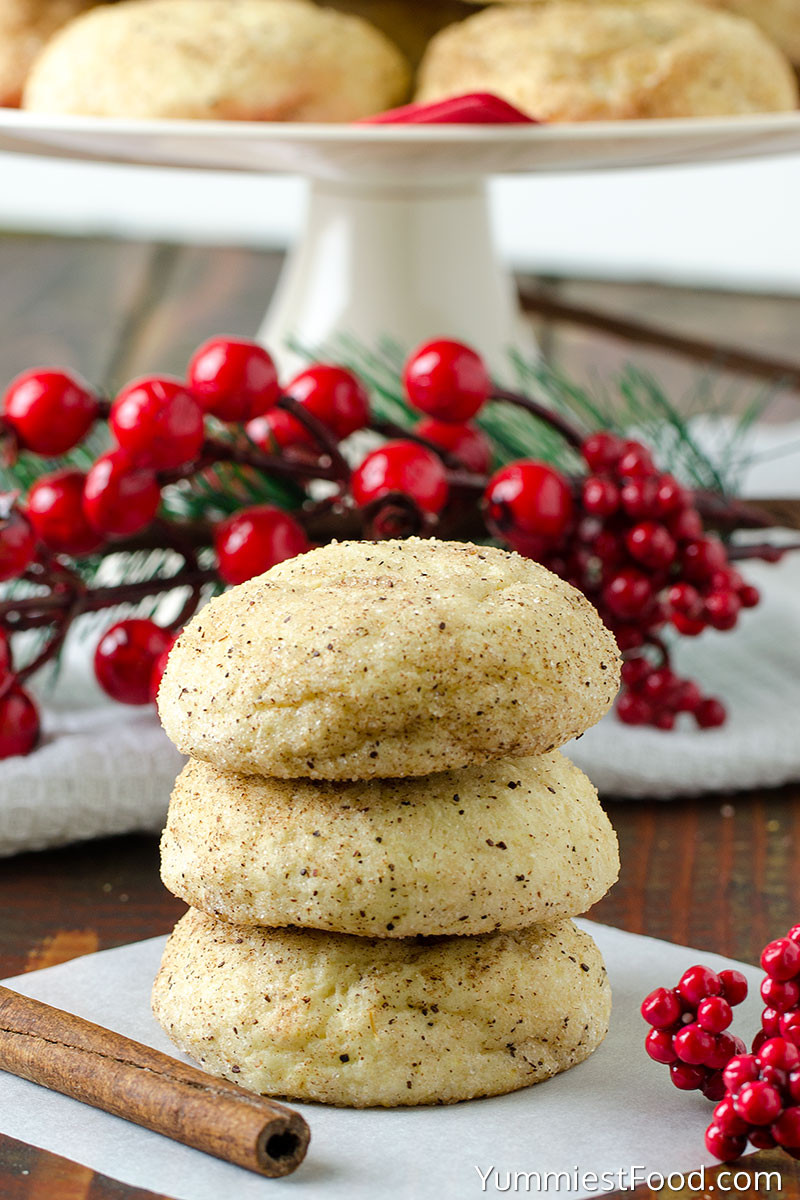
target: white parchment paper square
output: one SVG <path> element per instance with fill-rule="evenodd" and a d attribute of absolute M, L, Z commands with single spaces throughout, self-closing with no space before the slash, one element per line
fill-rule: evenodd
<path fill-rule="evenodd" d="M 670 1085 L 666 1070 L 647 1059 L 642 1046 L 645 1028 L 637 1010 L 643 996 L 655 986 L 674 984 L 688 965 L 701 961 L 715 968 L 736 965 L 749 977 L 752 995 L 737 1012 L 734 1028 L 746 1037 L 758 1027 L 758 970 L 719 957 L 586 922 L 578 922 L 594 936 L 606 960 L 615 1000 L 609 1037 L 589 1061 L 548 1082 L 505 1096 L 437 1108 L 354 1111 L 317 1105 L 298 1105 L 313 1130 L 309 1155 L 295 1175 L 281 1180 L 266 1180 L 12 1076 L 0 1073 L 0 1128 L 2 1132 L 80 1162 L 117 1179 L 182 1200 L 259 1200 L 272 1195 L 318 1200 L 466 1200 L 499 1193 L 493 1180 L 506 1184 L 506 1172 L 569 1172 L 571 1179 L 538 1191 L 574 1198 L 598 1193 L 596 1185 L 580 1186 L 580 1174 L 627 1171 L 685 1172 L 711 1162 L 702 1141 L 712 1106 L 697 1093 L 680 1093 Z M 175 1052 L 150 1013 L 149 994 L 165 939 L 157 938 L 93 955 L 5 981 L 19 991 L 109 1027 L 169 1053 Z M 484 1190 L 477 1167 L 488 1180 Z"/>

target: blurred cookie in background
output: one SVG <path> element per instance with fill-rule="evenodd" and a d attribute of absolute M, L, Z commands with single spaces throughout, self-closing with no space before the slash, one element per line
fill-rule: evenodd
<path fill-rule="evenodd" d="M 359 17 L 316 6 L 309 0 L 121 0 L 117 4 L 100 6 L 72 21 L 53 37 L 35 62 L 24 91 L 23 107 L 38 112 L 83 114 L 115 117 L 347 122 L 403 102 L 411 79 L 407 62 L 395 45 L 376 27 Z"/>
<path fill-rule="evenodd" d="M 792 110 L 798 106 L 797 82 L 790 63 L 773 42 L 748 19 L 682 0 L 599 3 L 588 0 L 556 0 L 547 4 L 517 3 L 492 6 L 434 36 L 420 66 L 416 100 L 426 103 L 473 91 L 493 92 L 535 118 L 553 121 L 583 121 L 613 119 L 703 117 Z"/>
<path fill-rule="evenodd" d="M 800 0 L 696 0 L 696 2 L 713 8 L 724 9 L 730 12 L 750 19 L 774 40 L 795 64 L 800 64 Z M 510 0 L 514 2 L 530 4 L 535 3 L 551 3 L 553 0 Z M 646 4 L 649 0 L 623 0 L 629 3 Z M 493 0 L 476 0 L 481 6 Z M 600 5 L 605 0 L 592 0 Z"/>
<path fill-rule="evenodd" d="M 93 7 L 99 0 L 0 0 L 0 106 L 19 106 L 26 78 L 35 58 L 52 35 L 72 18 Z"/>

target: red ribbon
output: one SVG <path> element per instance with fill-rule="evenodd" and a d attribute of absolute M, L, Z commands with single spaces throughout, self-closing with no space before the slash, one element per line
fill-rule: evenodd
<path fill-rule="evenodd" d="M 414 103 L 382 112 L 357 122 L 355 124 L 535 124 L 539 123 L 502 99 L 489 93 L 473 93 L 425 104 Z"/>

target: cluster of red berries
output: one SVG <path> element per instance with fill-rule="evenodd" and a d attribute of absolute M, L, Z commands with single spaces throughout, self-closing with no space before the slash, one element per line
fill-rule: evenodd
<path fill-rule="evenodd" d="M 705 1138 L 708 1151 L 722 1161 L 733 1161 L 743 1153 L 749 1141 L 757 1149 L 769 1149 L 780 1146 L 794 1158 L 800 1158 L 800 1049 L 786 1038 L 776 1037 L 764 1041 L 755 1053 L 737 1055 L 731 1058 L 722 1073 L 726 1093 L 716 1106 Z"/>
<path fill-rule="evenodd" d="M 719 1100 L 723 1095 L 722 1071 L 733 1056 L 745 1052 L 745 1042 L 727 1032 L 733 1020 L 733 1009 L 747 997 L 748 986 L 744 974 L 734 970 L 724 970 L 718 974 L 703 966 L 697 964 L 684 972 L 675 989 L 659 988 L 648 995 L 641 1005 L 641 1015 L 652 1027 L 645 1040 L 646 1053 L 655 1061 L 669 1066 L 671 1082 L 681 1090 L 701 1090 L 708 1099 Z"/>
<path fill-rule="evenodd" d="M 529 398 L 497 390 L 480 356 L 463 344 L 441 338 L 418 347 L 405 364 L 402 381 L 405 399 L 421 416 L 409 430 L 374 420 L 365 386 L 348 368 L 321 363 L 310 366 L 281 387 L 270 353 L 253 341 L 214 337 L 194 353 L 184 379 L 154 375 L 134 381 L 109 402 L 73 374 L 54 370 L 30 370 L 13 381 L 3 399 L 0 430 L 7 459 L 20 450 L 48 459 L 70 453 L 100 421 L 114 442 L 85 472 L 69 464 L 44 469 L 21 503 L 9 496 L 0 517 L 0 581 L 18 579 L 51 589 L 48 604 L 38 608 L 36 595 L 0 604 L 0 631 L 39 627 L 61 620 L 51 643 L 55 654 L 70 621 L 82 611 L 128 601 L 127 593 L 106 588 L 100 604 L 69 561 L 147 544 L 179 551 L 188 565 L 173 586 L 191 586 L 196 605 L 205 582 L 238 584 L 309 548 L 323 507 L 327 520 L 322 536 L 398 536 L 414 531 L 456 530 L 478 538 L 492 534 L 522 553 L 538 559 L 585 592 L 614 631 L 628 661 L 618 713 L 624 722 L 671 727 L 678 712 L 692 713 L 701 728 L 722 723 L 722 705 L 671 673 L 657 633 L 667 623 L 692 636 L 707 626 L 731 629 L 740 608 L 757 603 L 758 594 L 732 570 L 721 542 L 705 534 L 690 493 L 656 468 L 646 447 L 605 433 L 583 435 Z M 226 460 L 254 472 L 290 477 L 305 500 L 290 513 L 272 504 L 248 505 L 221 520 L 217 509 L 201 530 L 194 522 L 188 563 L 185 530 L 169 514 L 170 488 L 186 488 Z M 143 618 L 121 621 L 103 635 L 95 657 L 95 675 L 112 698 L 140 705 L 151 698 L 185 610 L 169 630 Z M 545 462 L 523 458 L 490 474 L 494 447 L 474 419 L 491 398 L 511 401 L 551 424 L 582 457 L 589 474 L 572 479 Z M 14 669 L 6 638 L 0 658 L 0 757 L 32 749 L 38 732 L 35 706 L 21 686 L 34 668 Z M 339 442 L 372 427 L 387 439 L 352 469 L 339 450 Z M 334 497 L 313 502 L 304 486 L 316 477 L 335 484 Z M 644 654 L 659 654 L 658 667 Z"/>
<path fill-rule="evenodd" d="M 641 1004 L 642 1017 L 652 1027 L 645 1040 L 646 1053 L 657 1062 L 669 1065 L 672 1082 L 682 1090 L 700 1090 L 716 1104 L 706 1135 L 706 1147 L 717 1159 L 728 1162 L 740 1157 L 749 1142 L 756 1149 L 782 1148 L 794 1158 L 800 1158 L 800 925 L 796 925 L 787 935 L 766 945 L 760 960 L 766 975 L 760 990 L 766 1006 L 762 1014 L 762 1024 L 747 1054 L 745 1042 L 727 1032 L 733 1017 L 732 1009 L 747 996 L 747 982 L 741 973 L 732 969 L 716 973 L 701 965 L 688 968 L 675 989 L 657 988 Z"/>
<path fill-rule="evenodd" d="M 486 494 L 489 525 L 514 547 L 537 558 L 578 587 L 591 599 L 629 657 L 617 712 L 625 723 L 671 729 L 679 712 L 691 713 L 701 729 L 722 725 L 726 712 L 718 699 L 703 696 L 695 684 L 678 678 L 662 663 L 653 663 L 640 649 L 660 642 L 659 633 L 669 624 L 685 636 L 697 636 L 707 628 L 730 630 L 735 626 L 741 609 L 757 605 L 760 594 L 731 567 L 723 542 L 706 532 L 691 495 L 673 476 L 658 471 L 646 446 L 600 431 L 582 440 L 579 451 L 589 471 L 576 487 L 544 463 L 512 463 L 492 479 Z"/>

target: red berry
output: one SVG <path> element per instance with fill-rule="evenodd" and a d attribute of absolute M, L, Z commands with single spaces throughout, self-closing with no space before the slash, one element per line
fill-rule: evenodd
<path fill-rule="evenodd" d="M 649 450 L 638 442 L 629 440 L 623 443 L 621 455 L 616 465 L 617 473 L 623 477 L 640 477 L 651 476 L 654 471 L 654 464 Z"/>
<path fill-rule="evenodd" d="M 729 1136 L 740 1136 L 746 1134 L 749 1129 L 749 1124 L 739 1116 L 735 1109 L 732 1098 L 729 1094 L 717 1104 L 713 1113 L 713 1123 L 724 1133 Z"/>
<path fill-rule="evenodd" d="M 769 977 L 761 984 L 761 995 L 766 1005 L 783 1013 L 797 1007 L 800 1002 L 800 984 L 793 980 L 779 981 Z"/>
<path fill-rule="evenodd" d="M 41 477 L 30 489 L 27 500 L 27 513 L 39 539 L 53 552 L 77 556 L 88 554 L 100 547 L 103 539 L 89 523 L 85 515 L 83 503 L 86 476 L 79 470 L 67 468 L 47 476 Z"/>
<path fill-rule="evenodd" d="M 706 1098 L 714 1103 L 721 1101 L 725 1095 L 725 1087 L 719 1072 L 712 1072 L 705 1080 L 701 1086 L 701 1092 Z"/>
<path fill-rule="evenodd" d="M 624 723 L 635 726 L 639 726 L 649 724 L 653 716 L 652 707 L 639 694 L 627 692 L 619 696 L 616 709 L 619 719 Z"/>
<path fill-rule="evenodd" d="M 674 707 L 676 712 L 683 712 L 694 713 L 702 702 L 702 695 L 697 685 L 691 681 L 682 680 L 676 690 L 674 701 Z"/>
<path fill-rule="evenodd" d="M 785 1109 L 772 1125 L 770 1131 L 778 1145 L 785 1147 L 800 1148 L 800 1106 L 794 1106 Z"/>
<path fill-rule="evenodd" d="M 623 452 L 623 441 L 615 435 L 601 431 L 592 434 L 585 438 L 581 446 L 581 453 L 590 470 L 597 472 L 608 471 L 615 467 Z"/>
<path fill-rule="evenodd" d="M 589 514 L 601 517 L 608 517 L 616 512 L 620 503 L 620 490 L 612 480 L 591 476 L 584 481 L 582 488 L 582 501 L 584 509 Z"/>
<path fill-rule="evenodd" d="M 788 1086 L 789 1095 L 795 1103 L 800 1103 L 800 1068 L 790 1072 Z"/>
<path fill-rule="evenodd" d="M 778 1033 L 762 1044 L 757 1054 L 757 1058 L 762 1070 L 768 1066 L 776 1068 L 787 1073 L 800 1067 L 800 1049 L 790 1040 Z M 780 1014 L 777 1019 L 780 1026 Z"/>
<path fill-rule="evenodd" d="M 755 1034 L 752 1042 L 751 1049 L 752 1053 L 756 1054 L 762 1045 L 768 1040 L 770 1035 L 763 1028 Z"/>
<path fill-rule="evenodd" d="M 639 688 L 650 674 L 653 668 L 648 660 L 640 655 L 627 660 L 622 664 L 621 675 L 623 683 L 630 688 Z"/>
<path fill-rule="evenodd" d="M 682 1062 L 675 1062 L 670 1067 L 670 1077 L 674 1086 L 681 1090 L 700 1090 L 708 1075 L 702 1066 L 692 1065 Z"/>
<path fill-rule="evenodd" d="M 132 705 L 146 705 L 150 699 L 150 683 L 155 664 L 164 651 L 171 646 L 174 634 L 150 620 L 133 618 L 118 622 L 104 634 L 97 645 L 94 658 L 95 675 L 103 690 L 115 700 Z"/>
<path fill-rule="evenodd" d="M 741 603 L 736 593 L 729 591 L 713 592 L 706 597 L 704 605 L 704 615 L 707 621 L 716 629 L 725 631 L 735 627 L 741 607 Z"/>
<path fill-rule="evenodd" d="M 721 1033 L 730 1026 L 734 1017 L 730 1003 L 720 995 L 703 999 L 698 1006 L 697 1013 L 697 1023 L 704 1029 L 712 1033 Z"/>
<path fill-rule="evenodd" d="M 639 570 L 632 568 L 624 568 L 610 578 L 603 591 L 603 601 L 614 614 L 624 620 L 628 620 L 640 617 L 653 600 L 653 591 L 650 579 Z"/>
<path fill-rule="evenodd" d="M 690 541 L 682 548 L 681 559 L 684 574 L 690 580 L 703 582 L 709 580 L 715 571 L 725 568 L 728 562 L 725 548 L 717 538 L 709 536 Z"/>
<path fill-rule="evenodd" d="M 796 942 L 800 945 L 800 923 L 790 929 L 786 935 L 789 939 Z"/>
<path fill-rule="evenodd" d="M 653 724 L 655 727 L 665 731 L 671 731 L 675 726 L 675 714 L 667 710 L 663 710 L 656 713 L 653 719 Z"/>
<path fill-rule="evenodd" d="M 721 1072 L 730 1061 L 734 1057 L 744 1049 L 744 1043 L 739 1044 L 736 1038 L 725 1032 L 714 1035 L 714 1048 L 707 1058 L 704 1065 Z"/>
<path fill-rule="evenodd" d="M 274 453 L 278 450 L 305 447 L 313 448 L 316 444 L 313 436 L 295 417 L 282 409 L 277 408 L 248 422 L 245 427 L 246 434 L 257 447 L 266 453 Z"/>
<path fill-rule="evenodd" d="M 724 724 L 727 716 L 726 711 L 721 702 L 714 698 L 706 698 L 697 708 L 694 714 L 697 725 L 701 728 L 715 728 Z"/>
<path fill-rule="evenodd" d="M 746 1083 L 756 1080 L 760 1071 L 754 1054 L 740 1054 L 731 1059 L 724 1069 L 723 1078 L 729 1092 L 735 1093 Z"/>
<path fill-rule="evenodd" d="M 187 370 L 187 381 L 205 411 L 226 422 L 245 422 L 270 410 L 279 398 L 280 393 L 275 365 L 268 351 L 256 342 L 244 339 L 217 337 L 204 342 L 193 354 Z"/>
<path fill-rule="evenodd" d="M 4 681 L 12 669 L 12 656 L 10 643 L 6 634 L 0 628 L 0 682 Z"/>
<path fill-rule="evenodd" d="M 782 1096 L 788 1085 L 788 1072 L 784 1071 L 779 1068 L 768 1065 L 761 1068 L 759 1078 L 775 1087 Z M 760 1054 L 763 1044 L 756 1053 Z"/>
<path fill-rule="evenodd" d="M 766 1033 L 768 1038 L 776 1037 L 781 1035 L 781 1013 L 776 1009 L 769 1007 L 765 1007 L 762 1013 L 762 1031 Z"/>
<path fill-rule="evenodd" d="M 679 1059 L 683 1062 L 695 1065 L 704 1064 L 709 1056 L 713 1053 L 714 1047 L 713 1035 L 705 1031 L 697 1023 L 689 1023 L 673 1036 L 673 1047 Z"/>
<path fill-rule="evenodd" d="M 779 1031 L 781 1036 L 795 1045 L 800 1047 L 800 1011 L 794 1010 L 789 1012 L 780 1014 Z"/>
<path fill-rule="evenodd" d="M 746 999 L 748 992 L 748 985 L 747 980 L 743 973 L 733 969 L 725 969 L 718 974 L 723 986 L 722 996 L 734 1007 L 739 1005 Z"/>
<path fill-rule="evenodd" d="M 722 983 L 719 975 L 708 968 L 701 965 L 696 965 L 687 969 L 681 977 L 677 986 L 677 990 L 682 998 L 695 1009 L 705 997 L 721 995 L 722 990 Z"/>
<path fill-rule="evenodd" d="M 0 700 L 0 759 L 29 754 L 37 744 L 40 730 L 38 712 L 33 702 L 24 689 L 14 686 Z"/>
<path fill-rule="evenodd" d="M 738 595 L 741 605 L 745 608 L 752 608 L 757 606 L 760 602 L 760 593 L 758 589 L 751 585 L 745 585 L 739 589 Z"/>
<path fill-rule="evenodd" d="M 673 584 L 667 591 L 667 600 L 671 607 L 677 612 L 694 619 L 699 618 L 702 613 L 702 599 L 696 588 L 692 585 L 684 582 Z"/>
<path fill-rule="evenodd" d="M 771 979 L 779 981 L 785 981 L 790 980 L 800 973 L 800 945 L 788 938 L 780 938 L 769 943 L 761 953 L 761 966 Z"/>
<path fill-rule="evenodd" d="M 779 1092 L 772 1084 L 759 1080 L 754 1080 L 743 1084 L 733 1096 L 735 1109 L 739 1116 L 750 1124 L 759 1126 L 771 1124 L 778 1117 L 784 1106 Z"/>
<path fill-rule="evenodd" d="M 672 1042 L 672 1035 L 663 1029 L 653 1028 L 649 1032 L 645 1040 L 645 1051 L 655 1061 L 667 1065 L 676 1062 L 677 1058 Z"/>
<path fill-rule="evenodd" d="M 66 371 L 33 369 L 14 378 L 5 395 L 4 406 L 5 419 L 13 429 L 22 447 L 46 457 L 61 455 L 73 448 L 85 436 L 98 414 L 99 399 L 80 378 Z"/>
<path fill-rule="evenodd" d="M 737 1136 L 730 1136 L 723 1133 L 716 1125 L 712 1124 L 705 1133 L 705 1143 L 708 1150 L 714 1157 L 723 1162 L 733 1162 L 743 1154 L 747 1144 L 747 1137 L 743 1135 Z"/>
<path fill-rule="evenodd" d="M 674 514 L 668 521 L 668 527 L 674 538 L 679 542 L 684 542 L 700 538 L 703 533 L 703 524 L 701 518 L 695 509 L 689 508 Z"/>
<path fill-rule="evenodd" d="M 290 381 L 285 390 L 287 395 L 294 399 L 328 428 L 338 440 L 343 440 L 367 425 L 370 417 L 369 398 L 362 384 L 352 372 L 343 367 L 327 364 L 314 364 L 297 375 Z"/>
<path fill-rule="evenodd" d="M 99 457 L 86 475 L 83 504 L 86 517 L 92 527 L 102 534 L 114 536 L 127 536 L 139 531 L 152 521 L 160 504 L 160 491 L 155 474 L 151 469 L 136 465 L 125 451 L 117 450 Z"/>
<path fill-rule="evenodd" d="M 686 507 L 689 502 L 689 496 L 683 487 L 668 473 L 660 476 L 657 482 L 655 497 L 655 505 L 659 515 L 664 516 Z"/>
<path fill-rule="evenodd" d="M 400 493 L 409 497 L 424 511 L 435 514 L 441 511 L 448 499 L 449 490 L 444 466 L 436 454 L 422 446 L 406 440 L 397 440 L 388 442 L 366 456 L 351 478 L 351 493 L 357 505 L 362 506 L 391 493 Z"/>
<path fill-rule="evenodd" d="M 658 515 L 656 507 L 656 501 L 657 485 L 650 477 L 632 479 L 625 483 L 620 492 L 621 503 L 623 508 L 628 515 L 637 519 L 654 517 Z"/>
<path fill-rule="evenodd" d="M 680 613 L 674 612 L 670 618 L 673 625 L 679 632 L 685 636 L 697 636 L 704 632 L 706 626 L 702 620 L 694 619 L 687 617 Z"/>
<path fill-rule="evenodd" d="M 479 355 L 458 341 L 441 339 L 428 342 L 417 348 L 407 361 L 403 373 L 403 384 L 409 400 L 414 407 L 429 415 L 445 421 L 464 422 L 473 418 L 491 394 L 491 382 L 487 369 Z"/>
<path fill-rule="evenodd" d="M 218 571 L 222 579 L 229 584 L 238 584 L 265 572 L 278 563 L 303 553 L 311 547 L 304 530 L 291 515 L 274 506 L 266 504 L 241 510 L 216 526 L 214 533 L 214 544 L 218 562 Z"/>
<path fill-rule="evenodd" d="M 431 417 L 422 419 L 415 427 L 415 432 L 440 449 L 450 454 L 466 469 L 477 474 L 485 474 L 490 469 L 492 458 L 492 449 L 490 441 L 478 426 L 466 423 L 459 424 L 437 420 Z"/>
<path fill-rule="evenodd" d="M 669 705 L 673 696 L 676 692 L 679 681 L 672 671 L 666 668 L 659 668 L 651 671 L 642 684 L 641 693 L 647 700 L 656 705 Z"/>
<path fill-rule="evenodd" d="M 664 569 L 671 565 L 674 560 L 677 550 L 675 541 L 664 526 L 651 521 L 637 523 L 626 534 L 625 543 L 629 553 L 637 561 L 652 569 Z"/>
<path fill-rule="evenodd" d="M 775 1140 L 770 1131 L 764 1127 L 750 1129 L 748 1137 L 752 1146 L 757 1149 L 772 1149 L 776 1145 Z"/>
<path fill-rule="evenodd" d="M 680 1018 L 682 1013 L 682 1007 L 679 999 L 673 990 L 660 987 L 651 992 L 642 1003 L 640 1009 L 643 1019 L 654 1028 L 661 1029 L 674 1025 Z"/>
<path fill-rule="evenodd" d="M 615 624 L 613 630 L 619 648 L 622 653 L 633 649 L 637 649 L 644 645 L 644 634 L 641 629 L 634 625 L 627 625 Z"/>
<path fill-rule="evenodd" d="M 0 517 L 0 581 L 10 580 L 21 575 L 30 564 L 34 557 L 36 549 L 36 538 L 33 526 L 27 516 L 15 508 L 11 508 L 6 517 Z"/>
<path fill-rule="evenodd" d="M 556 542 L 567 531 L 572 515 L 572 499 L 569 487 L 563 476 L 545 463 L 534 460 L 519 460 L 502 468 L 490 478 L 484 497 L 488 521 L 502 536 L 508 531 L 517 535 L 541 537 Z"/>
<path fill-rule="evenodd" d="M 175 468 L 198 457 L 204 438 L 203 412 L 198 402 L 179 379 L 148 377 L 131 383 L 118 395 L 111 408 L 109 424 L 120 446 L 142 465 L 162 469 Z"/>

